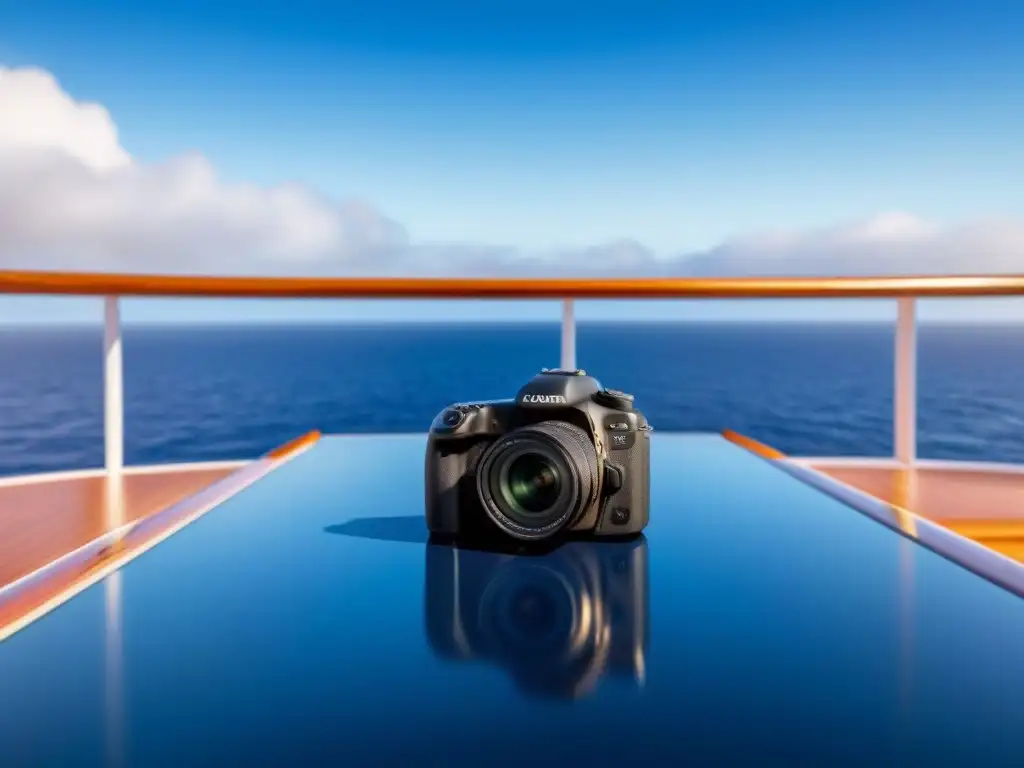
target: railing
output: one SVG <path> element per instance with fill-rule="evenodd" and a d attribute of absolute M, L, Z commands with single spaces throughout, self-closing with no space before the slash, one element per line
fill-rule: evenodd
<path fill-rule="evenodd" d="M 1024 296 L 1024 275 L 825 278 L 782 278 L 686 279 L 682 278 L 568 279 L 391 278 L 295 278 L 213 277 L 0 271 L 0 294 L 103 296 L 105 301 L 104 324 L 105 375 L 104 418 L 105 466 L 108 472 L 120 472 L 123 467 L 123 370 L 119 297 L 308 298 L 556 299 L 562 302 L 561 339 L 561 367 L 574 369 L 576 361 L 575 299 L 722 299 L 890 298 L 898 302 L 894 354 L 894 454 L 899 463 L 909 465 L 916 461 L 916 298 Z"/>

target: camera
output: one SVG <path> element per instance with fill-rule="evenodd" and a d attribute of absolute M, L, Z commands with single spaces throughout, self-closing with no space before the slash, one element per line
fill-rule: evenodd
<path fill-rule="evenodd" d="M 494 535 L 522 543 L 548 541 L 568 534 L 604 537 L 636 535 L 649 523 L 650 426 L 642 413 L 634 408 L 632 395 L 604 387 L 583 370 L 544 370 L 521 388 L 515 398 L 449 405 L 432 420 L 427 444 L 425 470 L 426 522 L 432 535 L 459 538 Z"/>
<path fill-rule="evenodd" d="M 438 657 L 454 661 L 487 660 L 505 669 L 523 693 L 545 699 L 577 699 L 589 694 L 604 676 L 644 683 L 648 636 L 648 580 L 646 539 L 641 535 L 626 541 L 587 540 L 567 542 L 543 554 L 505 554 L 432 543 L 427 546 L 425 589 L 425 627 L 430 647 Z"/>

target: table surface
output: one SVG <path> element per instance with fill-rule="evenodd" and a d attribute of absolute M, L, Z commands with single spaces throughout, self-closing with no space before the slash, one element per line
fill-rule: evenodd
<path fill-rule="evenodd" d="M 547 765 L 807 762 L 817 764 L 1024 764 L 1024 601 L 713 434 L 656 434 L 652 440 L 652 510 L 645 537 L 625 543 L 574 542 L 543 556 L 515 557 L 428 543 L 423 514 L 423 436 L 331 436 L 0 645 L 0 751 L 16 765 L 306 765 L 328 760 L 354 765 Z"/>

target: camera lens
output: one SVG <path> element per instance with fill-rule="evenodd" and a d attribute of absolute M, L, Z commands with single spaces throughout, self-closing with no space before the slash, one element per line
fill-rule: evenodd
<path fill-rule="evenodd" d="M 508 433 L 487 448 L 481 457 L 477 473 L 477 489 L 484 509 L 495 525 L 510 536 L 523 540 L 533 540 L 545 538 L 572 524 L 593 501 L 598 487 L 597 453 L 593 441 L 583 429 L 564 421 L 546 421 L 521 427 Z"/>
<path fill-rule="evenodd" d="M 553 506 L 559 497 L 561 482 L 557 466 L 543 455 L 528 452 L 518 457 L 511 462 L 508 468 L 507 477 L 503 477 L 502 492 L 509 502 L 517 506 L 525 513 L 541 513 Z"/>

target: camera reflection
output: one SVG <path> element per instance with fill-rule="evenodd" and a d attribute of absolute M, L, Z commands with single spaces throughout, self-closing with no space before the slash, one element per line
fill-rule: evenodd
<path fill-rule="evenodd" d="M 525 693 L 539 697 L 570 699 L 588 695 L 603 675 L 629 676 L 642 685 L 647 637 L 647 544 L 643 535 L 629 541 L 572 541 L 544 554 L 502 554 L 435 543 L 428 544 L 426 553 L 425 620 L 429 644 L 438 656 L 459 660 L 483 659 L 503 667 Z"/>

